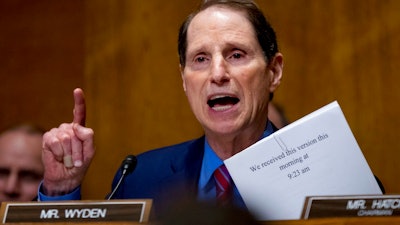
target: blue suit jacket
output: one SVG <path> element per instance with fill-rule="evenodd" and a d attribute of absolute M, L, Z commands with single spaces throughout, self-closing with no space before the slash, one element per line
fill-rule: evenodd
<path fill-rule="evenodd" d="M 165 209 L 172 209 L 181 203 L 191 201 L 196 201 L 198 189 L 198 184 L 204 151 L 204 146 L 205 136 L 199 137 L 201 138 L 175 145 L 161 148 L 145 152 L 137 156 L 137 165 L 134 171 L 126 177 L 119 190 L 113 197 L 115 199 L 127 199 L 148 198 L 153 199 L 153 207 L 152 212 L 156 217 L 166 212 Z M 121 175 L 121 171 L 118 171 L 112 183 L 114 188 Z"/>
<path fill-rule="evenodd" d="M 126 177 L 118 192 L 114 196 L 115 199 L 127 199 L 148 198 L 153 199 L 153 208 L 151 212 L 153 217 L 158 217 L 168 212 L 165 210 L 171 210 L 184 204 L 196 201 L 198 192 L 198 184 L 204 152 L 204 147 L 205 137 L 203 136 L 198 139 L 182 143 L 145 152 L 137 156 L 137 165 L 134 171 Z M 121 176 L 121 171 L 119 170 L 114 178 L 113 189 Z M 377 178 L 378 183 L 381 188 L 383 193 L 385 193 L 384 187 Z M 277 129 L 273 126 L 275 132 Z"/>

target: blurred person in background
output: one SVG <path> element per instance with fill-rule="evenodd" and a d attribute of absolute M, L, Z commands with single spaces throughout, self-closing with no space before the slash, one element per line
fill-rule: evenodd
<path fill-rule="evenodd" d="M 36 197 L 39 184 L 43 177 L 44 169 L 41 156 L 42 146 L 42 138 L 44 131 L 38 127 L 28 124 L 20 124 L 4 130 L 0 134 L 0 202 L 9 201 L 30 201 Z"/>

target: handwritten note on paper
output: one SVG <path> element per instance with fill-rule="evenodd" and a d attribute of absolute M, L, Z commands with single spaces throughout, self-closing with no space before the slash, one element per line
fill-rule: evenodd
<path fill-rule="evenodd" d="M 260 220 L 288 220 L 300 218 L 304 201 L 306 196 L 326 195 L 383 194 L 382 193 L 353 135 L 337 102 L 334 102 L 281 129 L 268 137 L 263 139 L 241 152 L 226 160 L 225 163 L 249 210 Z"/>

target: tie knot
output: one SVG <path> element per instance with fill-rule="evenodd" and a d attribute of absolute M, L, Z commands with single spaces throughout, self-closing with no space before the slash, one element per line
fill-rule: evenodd
<path fill-rule="evenodd" d="M 222 165 L 218 167 L 214 173 L 218 174 L 216 175 L 218 176 L 222 175 L 226 180 L 230 181 L 231 177 L 230 179 L 230 175 L 225 165 L 226 164 L 222 164 Z"/>
<path fill-rule="evenodd" d="M 225 165 L 223 164 L 215 170 L 214 175 L 215 180 L 216 184 L 216 192 L 217 200 L 218 204 L 223 205 L 227 205 L 231 202 L 232 198 L 232 180 L 227 169 Z"/>

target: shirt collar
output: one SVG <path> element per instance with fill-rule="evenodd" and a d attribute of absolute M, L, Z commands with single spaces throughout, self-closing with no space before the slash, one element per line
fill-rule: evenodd
<path fill-rule="evenodd" d="M 206 188 L 207 185 L 212 177 L 214 172 L 219 166 L 223 164 L 223 162 L 216 154 L 212 149 L 208 142 L 206 138 L 205 139 L 204 150 L 204 154 L 202 164 L 200 177 L 199 184 L 199 188 L 202 189 Z M 269 120 L 268 122 L 265 131 L 264 131 L 261 139 L 262 139 L 268 136 L 274 132 L 274 129 L 272 124 Z"/>

